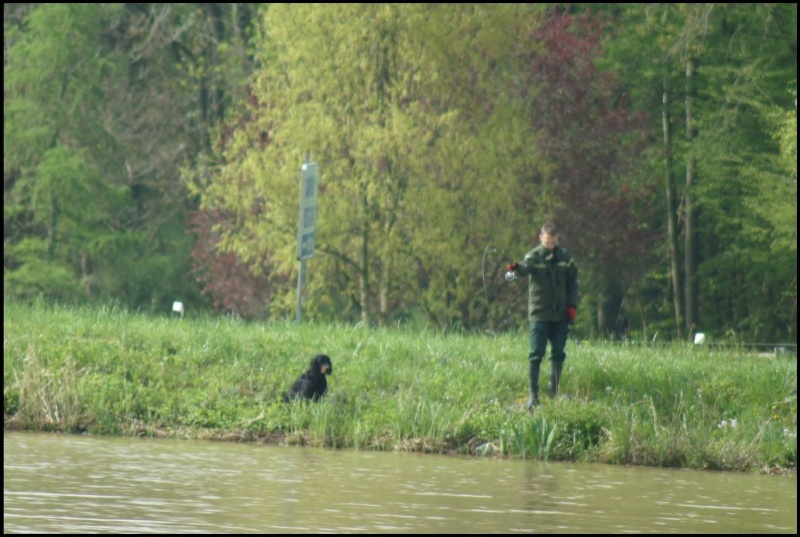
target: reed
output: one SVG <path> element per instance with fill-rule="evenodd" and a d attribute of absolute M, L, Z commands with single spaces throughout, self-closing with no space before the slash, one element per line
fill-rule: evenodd
<path fill-rule="evenodd" d="M 4 303 L 4 422 L 6 428 L 103 434 L 163 436 L 281 442 L 338 448 L 422 451 L 745 471 L 795 471 L 797 446 L 797 367 L 795 355 L 759 356 L 740 349 L 725 351 L 687 345 L 656 346 L 569 341 L 560 399 L 544 401 L 533 416 L 523 408 L 527 395 L 527 339 L 521 332 L 498 335 L 448 333 L 422 328 L 367 329 L 359 326 L 252 322 L 216 317 L 185 318 L 143 315 L 114 306 L 92 308 Z M 332 355 L 335 365 L 328 392 L 320 404 L 282 403 L 281 396 L 315 353 Z M 543 393 L 550 363 L 543 364 Z"/>

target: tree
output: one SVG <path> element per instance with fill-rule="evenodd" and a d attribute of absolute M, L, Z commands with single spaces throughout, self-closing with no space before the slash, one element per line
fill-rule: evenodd
<path fill-rule="evenodd" d="M 238 88 L 237 73 L 247 70 L 246 25 L 254 10 L 248 5 L 204 4 L 204 11 L 186 4 L 45 4 L 29 6 L 28 12 L 6 9 L 6 61 L 4 67 L 4 149 L 4 227 L 5 231 L 4 282 L 7 296 L 25 297 L 40 294 L 66 300 L 104 300 L 113 297 L 135 307 L 164 311 L 177 296 L 189 303 L 201 303 L 197 286 L 186 276 L 190 268 L 188 253 L 193 238 L 185 233 L 186 217 L 194 201 L 188 199 L 177 169 L 195 157 L 207 138 L 207 129 L 224 114 L 224 108 Z"/>
<path fill-rule="evenodd" d="M 104 80 L 111 80 L 121 76 L 108 55 L 98 51 L 95 38 L 103 29 L 102 11 L 86 5 L 49 5 L 36 8 L 28 15 L 29 30 L 25 33 L 13 32 L 6 50 L 7 62 L 4 67 L 5 110 L 4 119 L 4 227 L 7 247 L 4 251 L 4 288 L 8 295 L 28 296 L 42 292 L 67 300 L 78 298 L 81 289 L 91 293 L 90 264 L 93 256 L 101 253 L 114 240 L 107 226 L 118 208 L 119 190 L 101 181 L 101 164 L 116 147 L 101 121 L 106 108 L 99 98 Z"/>
<path fill-rule="evenodd" d="M 196 211 L 189 220 L 190 230 L 197 238 L 192 249 L 193 274 L 197 280 L 203 284 L 203 293 L 211 298 L 213 307 L 218 311 L 247 318 L 264 317 L 264 307 L 275 293 L 274 285 L 264 275 L 254 275 L 234 253 L 220 254 L 217 248 L 219 237 L 213 227 L 225 224 L 227 215 L 203 211 Z"/>
<path fill-rule="evenodd" d="M 796 4 L 751 5 L 719 5 L 711 18 L 707 50 L 701 58 L 702 66 L 698 73 L 703 83 L 697 94 L 706 103 L 699 108 L 696 120 L 698 132 L 695 142 L 699 176 L 706 179 L 698 185 L 700 223 L 705 240 L 700 242 L 698 275 L 707 285 L 699 291 L 700 311 L 705 313 L 705 321 L 732 333 L 746 333 L 763 341 L 796 337 L 796 180 L 788 179 L 773 128 L 768 119 L 770 109 L 791 110 L 794 105 L 790 89 L 796 87 Z M 782 220 L 764 216 L 769 212 L 786 215 Z M 774 198 L 775 191 L 781 192 L 783 199 Z"/>
<path fill-rule="evenodd" d="M 707 332 L 722 334 L 746 331 L 752 338 L 770 338 L 776 324 L 768 316 L 786 317 L 778 312 L 792 305 L 777 299 L 780 288 L 789 289 L 786 300 L 795 295 L 796 247 L 768 252 L 759 247 L 780 230 L 762 214 L 787 203 L 772 198 L 776 183 L 777 150 L 764 120 L 775 106 L 787 110 L 787 82 L 796 86 L 796 5 L 661 4 L 622 6 L 616 27 L 620 30 L 607 42 L 611 55 L 605 63 L 620 72 L 637 106 L 649 113 L 652 126 L 658 123 L 667 135 L 663 165 L 668 194 L 670 181 L 683 167 L 688 182 L 678 193 L 681 202 L 669 237 L 677 334 L 701 327 Z M 785 217 L 786 227 L 796 227 L 796 210 L 792 205 Z M 785 200 L 794 200 L 788 183 L 780 189 Z M 674 125 L 681 125 L 684 137 L 668 136 Z M 672 222 L 673 210 L 667 195 L 668 220 Z M 679 295 L 682 287 L 688 295 L 684 304 Z M 689 310 L 696 307 L 682 318 L 681 303 Z M 683 235 L 684 245 L 678 245 L 678 236 Z"/>
<path fill-rule="evenodd" d="M 539 133 L 538 143 L 541 153 L 546 156 L 557 192 L 554 196 L 558 201 L 540 220 L 555 219 L 563 231 L 562 242 L 573 250 L 581 269 L 581 283 L 584 306 L 591 312 L 589 326 L 592 334 L 617 335 L 626 332 L 625 321 L 621 316 L 621 307 L 627 290 L 624 282 L 637 280 L 648 265 L 642 262 L 658 234 L 651 205 L 655 184 L 652 178 L 636 172 L 644 142 L 644 117 L 631 110 L 624 90 L 613 74 L 596 69 L 594 61 L 604 53 L 600 44 L 603 29 L 598 18 L 589 13 L 578 16 L 553 11 L 532 38 L 543 46 L 529 58 L 531 83 L 542 89 L 537 97 L 532 122 Z"/>
<path fill-rule="evenodd" d="M 317 244 L 319 255 L 312 260 L 309 277 L 310 312 L 327 312 L 346 318 L 355 315 L 367 325 L 419 307 L 440 325 L 469 316 L 478 278 L 460 279 L 464 265 L 480 267 L 480 248 L 492 231 L 479 226 L 497 218 L 489 204 L 477 210 L 475 191 L 488 188 L 499 206 L 511 206 L 526 159 L 504 157 L 519 154 L 526 145 L 525 127 L 517 111 L 521 101 L 504 95 L 511 79 L 509 68 L 521 27 L 518 7 L 359 5 L 275 5 L 266 16 L 260 69 L 252 89 L 257 105 L 250 124 L 222 138 L 217 150 L 218 168 L 199 188 L 205 210 L 225 210 L 232 219 L 221 232 L 219 247 L 224 252 L 234 252 L 256 272 L 291 281 L 295 263 L 299 166 L 308 150 L 322 164 Z M 288 288 L 271 305 L 274 314 L 291 312 L 294 295 Z M 510 237 L 521 217 L 510 218 L 505 233 Z M 453 230 L 454 220 L 467 224 Z M 257 201 L 259 212 L 250 210 Z"/>

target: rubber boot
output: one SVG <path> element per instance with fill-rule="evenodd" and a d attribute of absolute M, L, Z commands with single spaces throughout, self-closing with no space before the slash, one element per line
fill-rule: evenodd
<path fill-rule="evenodd" d="M 561 374 L 563 366 L 563 361 L 553 361 L 551 364 L 551 375 L 549 387 L 549 394 L 551 398 L 555 398 L 557 396 L 560 382 Z"/>
<path fill-rule="evenodd" d="M 541 360 L 531 360 L 529 363 L 529 379 L 530 383 L 529 394 L 529 399 L 526 406 L 528 410 L 530 410 L 539 405 L 538 392 L 538 384 Z"/>

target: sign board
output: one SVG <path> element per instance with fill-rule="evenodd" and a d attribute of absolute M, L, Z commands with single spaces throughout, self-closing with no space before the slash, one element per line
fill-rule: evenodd
<path fill-rule="evenodd" d="M 315 163 L 302 164 L 301 183 L 300 210 L 298 237 L 298 259 L 303 260 L 313 257 L 314 252 L 314 247 L 316 228 L 316 221 L 317 197 L 319 176 L 318 165 Z"/>

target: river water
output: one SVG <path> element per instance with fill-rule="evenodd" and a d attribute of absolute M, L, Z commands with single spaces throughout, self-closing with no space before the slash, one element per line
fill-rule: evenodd
<path fill-rule="evenodd" d="M 624 467 L 393 453 L 344 451 L 217 442 L 39 434 L 4 433 L 4 533 L 481 533 L 797 533 L 797 476 L 788 477 Z"/>

